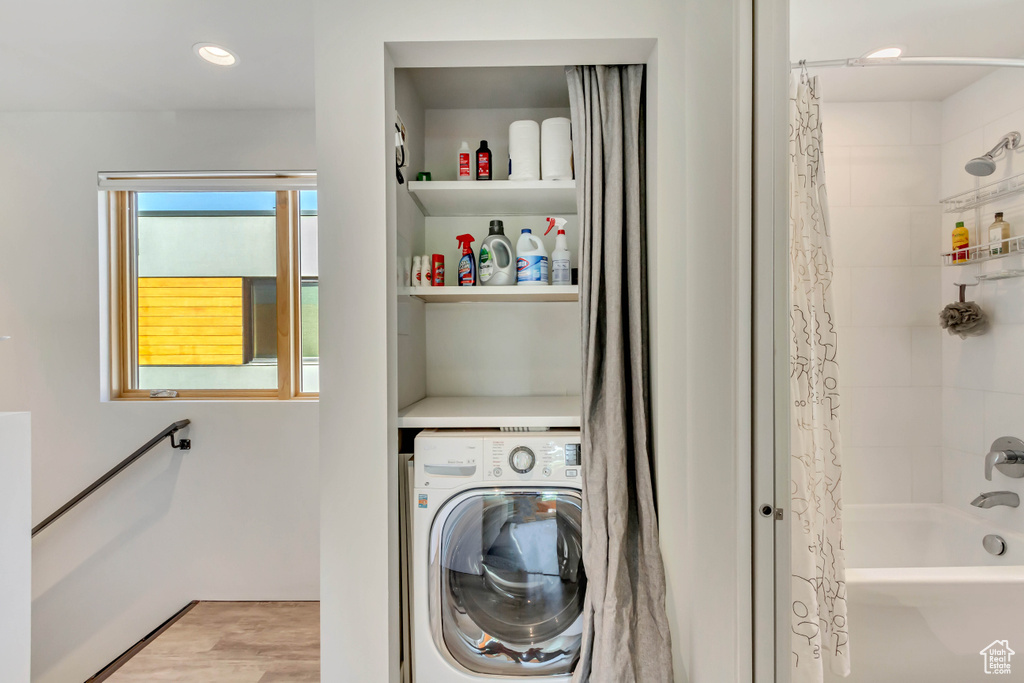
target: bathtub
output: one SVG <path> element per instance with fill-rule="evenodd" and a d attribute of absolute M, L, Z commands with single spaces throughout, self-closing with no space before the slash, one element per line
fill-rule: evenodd
<path fill-rule="evenodd" d="M 844 512 L 851 664 L 850 678 L 826 676 L 826 681 L 857 683 L 903 683 L 914 681 L 965 683 L 998 679 L 1024 682 L 1024 534 L 1001 529 L 985 521 L 983 509 L 976 516 L 945 505 L 908 504 L 904 505 L 847 505 Z M 997 640 L 1007 640 L 1011 650 L 1021 653 L 1010 657 L 1012 674 L 995 676 L 985 674 L 982 650 Z M 1002 556 L 991 555 L 982 548 L 982 538 L 990 532 L 1004 537 L 1008 551 Z"/>

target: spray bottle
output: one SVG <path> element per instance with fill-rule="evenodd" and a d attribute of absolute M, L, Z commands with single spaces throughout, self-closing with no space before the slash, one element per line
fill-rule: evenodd
<path fill-rule="evenodd" d="M 548 225 L 545 235 L 552 229 L 557 227 L 556 244 L 551 256 L 551 275 L 552 285 L 571 285 L 570 251 L 567 246 L 566 236 L 564 228 L 566 220 L 562 218 L 547 217 Z"/>
<path fill-rule="evenodd" d="M 457 239 L 462 250 L 462 254 L 458 265 L 457 278 L 458 286 L 474 286 L 477 284 L 476 279 L 476 265 L 473 251 L 471 244 L 475 239 L 469 234 L 457 235 Z"/>

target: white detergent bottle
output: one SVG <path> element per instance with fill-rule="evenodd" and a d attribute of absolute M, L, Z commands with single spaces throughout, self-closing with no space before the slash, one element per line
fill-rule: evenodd
<path fill-rule="evenodd" d="M 517 262 L 517 284 L 521 286 L 526 285 L 548 285 L 548 258 L 546 250 L 541 239 L 533 235 L 531 229 L 522 229 L 516 248 Z"/>
<path fill-rule="evenodd" d="M 564 228 L 566 219 L 549 217 L 547 229 L 545 235 L 549 233 L 551 229 L 557 228 L 556 239 L 556 245 L 551 255 L 551 285 L 571 285 L 570 251 L 567 246 L 567 240 Z"/>

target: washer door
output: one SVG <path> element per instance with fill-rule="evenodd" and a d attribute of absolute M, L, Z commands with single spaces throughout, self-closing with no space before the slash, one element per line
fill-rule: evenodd
<path fill-rule="evenodd" d="M 446 503 L 436 517 L 432 533 L 431 576 L 432 596 L 430 611 L 435 640 L 440 650 L 461 667 L 473 673 L 510 676 L 569 674 L 578 660 L 582 636 L 582 617 L 586 580 L 582 563 L 581 502 L 580 492 L 567 489 L 493 489 L 467 492 Z"/>

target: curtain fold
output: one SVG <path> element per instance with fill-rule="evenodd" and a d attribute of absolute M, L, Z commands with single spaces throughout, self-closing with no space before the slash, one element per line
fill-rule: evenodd
<path fill-rule="evenodd" d="M 827 195 L 822 157 L 822 129 L 818 79 L 802 75 L 791 83 L 790 170 L 790 247 L 791 473 L 792 649 L 793 683 L 822 683 L 826 666 L 834 673 L 845 677 L 850 670 L 845 571 L 845 550 L 842 531 L 841 456 L 839 422 L 839 368 L 837 360 L 837 335 L 832 292 L 833 269 Z"/>
<path fill-rule="evenodd" d="M 656 683 L 672 681 L 671 641 L 665 608 L 665 576 L 660 552 L 650 462 L 650 421 L 646 249 L 643 65 L 567 67 L 570 96 L 580 232 L 580 290 L 583 358 L 582 439 L 587 465 L 583 470 L 583 553 L 588 580 L 582 653 L 572 679 L 576 683 Z"/>

